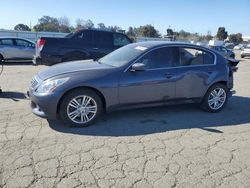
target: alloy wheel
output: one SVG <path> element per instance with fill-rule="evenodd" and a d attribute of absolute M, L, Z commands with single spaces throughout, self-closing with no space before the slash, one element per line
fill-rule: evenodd
<path fill-rule="evenodd" d="M 217 88 L 213 90 L 209 95 L 208 99 L 208 103 L 209 107 L 213 110 L 217 110 L 221 108 L 224 104 L 226 100 L 226 93 L 224 89 L 222 88 Z"/>
<path fill-rule="evenodd" d="M 90 121 L 94 118 L 97 113 L 97 104 L 95 100 L 91 97 L 86 95 L 82 95 L 74 98 L 68 103 L 67 110 L 67 114 L 69 119 L 75 123 L 80 124 L 84 124 Z"/>

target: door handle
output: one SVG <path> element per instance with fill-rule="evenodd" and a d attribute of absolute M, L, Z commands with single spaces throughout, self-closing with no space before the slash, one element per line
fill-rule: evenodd
<path fill-rule="evenodd" d="M 213 72 L 213 69 L 209 68 L 208 70 L 207 68 L 207 73 L 210 74 L 214 73 Z"/>
<path fill-rule="evenodd" d="M 169 79 L 173 77 L 172 73 L 165 73 L 165 78 Z"/>
<path fill-rule="evenodd" d="M 93 50 L 97 50 L 100 49 L 96 47 L 94 48 L 93 49 Z"/>

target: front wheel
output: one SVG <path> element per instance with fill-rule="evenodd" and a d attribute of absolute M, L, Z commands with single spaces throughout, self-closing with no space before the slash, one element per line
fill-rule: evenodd
<path fill-rule="evenodd" d="M 203 109 L 204 109 L 209 112 L 216 112 L 221 111 L 226 104 L 228 99 L 228 89 L 225 85 L 221 84 L 215 84 L 209 89 L 203 99 L 202 105 Z"/>
<path fill-rule="evenodd" d="M 103 108 L 102 101 L 99 96 L 99 95 L 94 92 L 94 91 L 87 89 L 76 89 L 69 93 L 64 96 L 61 103 L 60 108 L 60 116 L 64 123 L 71 126 L 76 127 L 83 127 L 87 126 L 91 124 L 102 114 Z"/>

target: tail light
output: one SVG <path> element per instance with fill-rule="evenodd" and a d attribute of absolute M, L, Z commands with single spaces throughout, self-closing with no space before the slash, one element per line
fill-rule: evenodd
<path fill-rule="evenodd" d="M 37 48 L 40 52 L 41 51 L 46 42 L 46 40 L 44 39 L 38 39 L 37 44 Z"/>

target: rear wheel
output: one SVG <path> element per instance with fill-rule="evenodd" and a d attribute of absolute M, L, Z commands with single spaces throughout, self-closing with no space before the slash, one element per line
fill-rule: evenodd
<path fill-rule="evenodd" d="M 60 107 L 60 116 L 63 121 L 67 124 L 74 127 L 83 127 L 87 126 L 91 124 L 101 115 L 103 111 L 103 107 L 102 102 L 100 98 L 94 91 L 87 89 L 78 89 L 66 94 L 66 95 L 62 100 Z"/>
<path fill-rule="evenodd" d="M 3 59 L 3 57 L 0 53 L 0 63 L 2 63 Z"/>
<path fill-rule="evenodd" d="M 225 85 L 221 84 L 215 84 L 209 89 L 204 97 L 202 104 L 202 108 L 207 111 L 210 112 L 216 112 L 221 111 L 226 104 L 228 99 L 228 89 Z"/>

